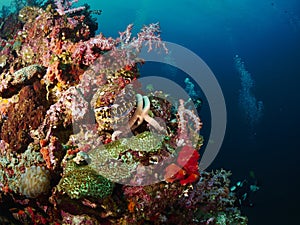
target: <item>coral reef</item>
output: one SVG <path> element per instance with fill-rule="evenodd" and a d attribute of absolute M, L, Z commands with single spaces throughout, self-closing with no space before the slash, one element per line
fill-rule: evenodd
<path fill-rule="evenodd" d="M 168 94 L 148 88 L 149 93 L 144 93 L 139 82 L 140 68 L 145 61 L 138 56 L 144 46 L 149 51 L 168 51 L 160 36 L 160 28 L 158 22 L 142 27 L 137 36 L 133 37 L 131 23 L 117 38 L 105 37 L 102 33 L 95 35 L 98 25 L 91 15 L 102 11 L 91 10 L 88 5 L 73 7 L 76 0 L 15 0 L 16 10 L 11 12 L 4 7 L 0 21 L 0 205 L 0 223 L 7 224 L 123 224 L 198 224 L 203 225 L 222 224 L 247 224 L 247 218 L 242 215 L 236 203 L 236 197 L 229 187 L 229 173 L 224 170 L 209 172 L 199 170 L 200 150 L 204 140 L 200 133 L 202 123 L 196 112 L 187 107 L 190 100 L 176 99 L 177 105 L 167 100 Z M 195 87 L 189 86 L 191 92 Z M 194 94 L 193 99 L 199 98 Z"/>

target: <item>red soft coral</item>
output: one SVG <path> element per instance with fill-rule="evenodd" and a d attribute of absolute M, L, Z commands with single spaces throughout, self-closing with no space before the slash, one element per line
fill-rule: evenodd
<path fill-rule="evenodd" d="M 198 161 L 200 156 L 198 152 L 193 147 L 189 146 L 183 146 L 178 155 L 177 162 L 180 166 L 185 167 L 187 166 L 188 168 L 191 164 L 194 165 L 198 165 Z"/>
<path fill-rule="evenodd" d="M 197 150 L 196 150 L 192 147 L 187 145 L 187 146 L 182 147 L 178 155 L 177 161 L 178 165 L 174 163 L 171 164 L 166 168 L 165 172 L 165 179 L 166 181 L 171 183 L 177 180 L 180 181 L 181 185 L 185 185 L 196 182 L 197 181 L 200 175 L 199 173 L 198 162 L 200 155 Z"/>
<path fill-rule="evenodd" d="M 166 171 L 164 178 L 165 176 L 165 180 L 170 183 L 173 183 L 174 181 L 184 179 L 185 175 L 186 175 L 186 171 L 181 168 L 175 164 L 173 163 L 171 164 L 166 168 L 165 173 Z"/>

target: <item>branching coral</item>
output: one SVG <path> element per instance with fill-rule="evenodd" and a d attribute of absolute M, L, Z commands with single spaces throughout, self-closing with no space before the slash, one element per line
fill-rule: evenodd
<path fill-rule="evenodd" d="M 200 119 L 194 112 L 190 110 L 185 108 L 184 104 L 184 100 L 180 99 L 182 100 L 179 100 L 179 106 L 177 112 L 178 127 L 178 131 L 177 146 L 182 146 L 186 144 L 193 146 L 197 148 L 201 146 L 202 144 L 201 138 L 198 133 L 202 127 L 202 123 Z"/>
<path fill-rule="evenodd" d="M 78 2 L 78 0 L 72 0 L 74 1 L 68 0 L 56 0 L 54 1 L 57 7 L 57 11 L 60 15 L 64 15 L 70 13 L 74 13 L 78 11 L 84 10 L 86 8 L 82 6 L 83 7 L 71 8 L 72 4 Z"/>
<path fill-rule="evenodd" d="M 182 204 L 190 210 L 197 210 L 194 219 L 198 222 L 197 224 L 236 224 L 246 225 L 248 221 L 246 217 L 242 216 L 240 211 L 235 205 L 236 198 L 233 193 L 229 191 L 229 187 L 230 183 L 229 177 L 231 173 L 222 169 L 214 172 L 209 173 L 202 170 L 200 174 L 200 179 L 179 201 L 181 206 Z"/>

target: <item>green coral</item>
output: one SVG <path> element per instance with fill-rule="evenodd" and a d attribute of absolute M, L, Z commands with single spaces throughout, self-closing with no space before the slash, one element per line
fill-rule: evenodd
<path fill-rule="evenodd" d="M 130 138 L 122 138 L 113 142 L 99 147 L 90 152 L 89 154 L 92 160 L 92 164 L 97 162 L 97 164 L 106 162 L 109 159 L 118 159 L 119 155 L 130 149 L 136 151 L 151 152 L 155 152 L 161 149 L 165 135 L 161 135 L 146 131 Z"/>
<path fill-rule="evenodd" d="M 227 224 L 234 225 L 246 225 L 248 224 L 248 220 L 247 217 L 241 216 L 240 211 L 238 210 L 234 210 L 227 212 L 228 213 L 222 212 L 218 213 L 217 217 L 216 218 L 216 225 L 229 225 Z"/>
<path fill-rule="evenodd" d="M 117 161 L 122 153 L 124 153 L 129 150 L 137 151 L 142 152 L 156 152 L 160 150 L 162 146 L 164 139 L 164 135 L 155 134 L 147 131 L 130 138 L 123 138 L 108 144 L 96 148 L 89 152 L 89 155 L 91 159 L 91 162 L 89 166 L 100 174 L 113 181 L 118 182 L 131 176 L 133 171 L 135 170 L 139 163 L 133 160 L 127 160 L 124 162 Z"/>
<path fill-rule="evenodd" d="M 98 174 L 92 169 L 88 166 L 78 166 L 73 162 L 69 160 L 65 169 L 64 174 L 57 187 L 60 192 L 66 193 L 69 197 L 73 199 L 77 199 L 89 197 L 102 199 L 110 195 L 112 192 L 114 184 L 104 177 Z"/>
<path fill-rule="evenodd" d="M 127 146 L 128 149 L 133 149 L 131 150 L 137 151 L 154 152 L 159 150 L 160 149 L 161 149 L 164 137 L 164 135 L 161 135 L 150 132 L 144 132 L 140 134 L 139 134 L 136 136 L 134 136 L 129 139 L 121 139 L 120 141 L 121 145 Z"/>

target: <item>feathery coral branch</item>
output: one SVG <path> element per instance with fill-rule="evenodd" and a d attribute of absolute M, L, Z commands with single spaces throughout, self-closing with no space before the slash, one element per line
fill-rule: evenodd
<path fill-rule="evenodd" d="M 79 1 L 77 0 L 72 0 L 74 1 L 68 0 L 56 0 L 54 1 L 57 8 L 56 10 L 60 15 L 64 15 L 70 13 L 74 13 L 78 11 L 84 10 L 86 8 L 83 6 L 75 8 L 71 8 L 71 6 L 75 3 Z"/>

